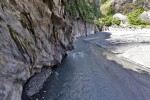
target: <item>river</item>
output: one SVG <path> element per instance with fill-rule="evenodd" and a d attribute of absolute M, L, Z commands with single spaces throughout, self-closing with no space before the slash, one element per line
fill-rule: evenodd
<path fill-rule="evenodd" d="M 137 65 L 123 59 L 118 58 L 116 55 L 100 47 L 95 44 L 88 41 L 88 39 L 94 38 L 103 39 L 109 38 L 109 34 L 102 35 L 102 33 L 97 33 L 97 34 L 85 37 L 82 37 L 78 38 L 75 44 L 76 48 L 73 51 L 69 52 L 68 56 L 62 61 L 61 65 L 56 68 L 52 74 L 48 79 L 45 84 L 42 90 L 37 94 L 30 99 L 32 100 L 150 100 L 150 77 L 149 72 L 143 70 Z"/>

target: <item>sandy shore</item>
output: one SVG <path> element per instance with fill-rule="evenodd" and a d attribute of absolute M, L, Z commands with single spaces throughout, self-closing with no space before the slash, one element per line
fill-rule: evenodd
<path fill-rule="evenodd" d="M 105 31 L 111 33 L 110 38 L 105 40 L 113 45 L 111 47 L 108 45 L 102 46 L 107 49 L 108 49 L 113 52 L 117 54 L 117 56 L 126 58 L 127 59 L 144 66 L 145 67 L 146 67 L 150 68 L 150 60 L 149 62 L 150 58 L 150 29 L 142 29 L 130 30 L 126 29 L 110 28 L 110 30 L 109 31 Z"/>

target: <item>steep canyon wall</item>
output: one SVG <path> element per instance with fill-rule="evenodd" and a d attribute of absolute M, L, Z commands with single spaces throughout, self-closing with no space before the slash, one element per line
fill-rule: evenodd
<path fill-rule="evenodd" d="M 64 11 L 64 7 L 61 0 L 0 0 L 0 100 L 21 100 L 21 96 L 24 83 L 35 73 L 41 71 L 42 67 L 52 67 L 57 64 L 61 63 L 62 58 L 66 55 L 67 51 L 73 49 L 73 43 L 75 36 L 79 36 L 94 33 L 96 27 L 91 24 L 83 23 L 82 20 L 78 21 L 72 21 L 70 22 L 69 18 L 65 18 Z"/>

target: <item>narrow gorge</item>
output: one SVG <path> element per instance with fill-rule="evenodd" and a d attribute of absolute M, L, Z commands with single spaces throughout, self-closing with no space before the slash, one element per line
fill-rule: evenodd
<path fill-rule="evenodd" d="M 72 50 L 74 48 L 73 43 L 76 37 L 94 33 L 96 28 L 94 25 L 86 23 L 80 16 L 81 15 L 75 16 L 73 20 L 65 9 L 64 0 L 0 0 L 0 58 L 0 100 L 21 100 L 22 90 L 23 90 L 23 86 L 28 79 L 36 73 L 40 74 L 41 70 L 44 71 L 43 77 L 42 74 L 39 79 L 41 79 L 38 88 L 40 88 L 42 84 L 47 78 L 51 72 L 51 68 L 61 63 L 62 58 L 66 55 L 68 50 Z M 33 91 L 30 95 L 34 94 L 38 89 Z M 69 0 L 65 2 L 71 2 Z"/>
<path fill-rule="evenodd" d="M 125 53 L 129 47 L 144 45 L 144 47 L 148 47 L 150 42 L 149 37 L 150 22 L 150 18 L 149 14 L 150 6 L 149 0 L 0 0 L 0 100 L 149 100 L 150 96 L 150 70 L 146 67 L 142 67 L 138 64 L 121 58 L 121 57 L 117 55 Z M 124 33 L 117 30 L 132 29 L 140 29 L 145 28 L 145 33 L 137 36 L 132 34 L 129 37 L 126 30 Z M 123 20 L 121 19 L 122 15 L 128 25 L 124 25 Z M 137 51 L 132 54 L 137 55 Z M 115 29 L 118 31 L 111 31 Z M 146 58 L 145 53 L 143 57 Z M 103 30 L 104 32 L 99 32 Z"/>

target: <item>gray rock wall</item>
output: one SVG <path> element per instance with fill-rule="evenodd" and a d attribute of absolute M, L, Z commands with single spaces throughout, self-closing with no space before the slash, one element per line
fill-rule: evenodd
<path fill-rule="evenodd" d="M 124 13 L 128 13 L 140 8 L 144 8 L 145 10 L 149 10 L 150 8 L 150 2 L 149 4 L 150 0 L 114 0 L 113 4 L 111 4 L 115 7 L 115 11 L 121 13 L 126 14 Z"/>
<path fill-rule="evenodd" d="M 73 39 L 72 28 L 70 24 L 66 22 L 66 21 L 63 17 L 63 11 L 61 3 L 61 0 L 51 0 L 47 3 L 42 0 L 1 0 L 0 3 L 0 59 L 0 100 L 21 100 L 22 84 L 25 83 L 28 78 L 36 72 L 40 70 L 43 66 L 48 66 L 50 67 L 57 64 L 61 62 L 61 60 L 67 51 L 73 49 Z"/>
<path fill-rule="evenodd" d="M 0 100 L 21 100 L 22 88 L 24 83 L 35 73 L 40 71 L 43 66 L 51 67 L 60 63 L 62 59 L 65 55 L 67 51 L 73 49 L 73 41 L 75 36 L 80 36 L 88 34 L 94 33 L 94 26 L 91 24 L 85 24 L 81 21 L 74 21 L 74 24 L 69 24 L 69 20 L 64 19 L 64 8 L 60 0 L 0 0 L 0 57 Z"/>
<path fill-rule="evenodd" d="M 73 27 L 73 32 L 76 38 L 77 37 L 84 36 L 88 35 L 93 34 L 97 31 L 98 31 L 96 26 L 92 24 L 84 22 L 81 20 L 74 20 L 72 25 L 76 27 Z"/>

